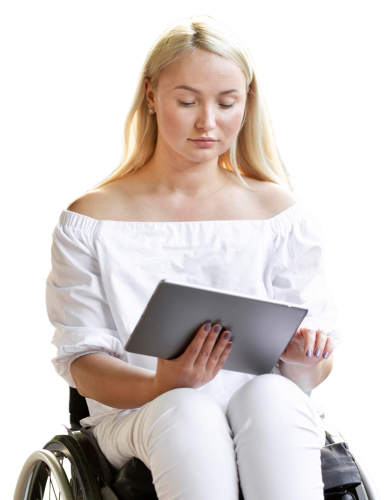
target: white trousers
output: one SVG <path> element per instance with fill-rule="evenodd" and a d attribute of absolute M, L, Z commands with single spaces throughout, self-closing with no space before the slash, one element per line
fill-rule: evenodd
<path fill-rule="evenodd" d="M 117 414 L 108 416 L 91 429 L 95 436 L 102 451 L 111 464 L 118 468 L 134 456 L 140 459 L 151 471 L 158 500 L 239 500 L 239 480 L 245 500 L 324 500 L 320 448 L 325 445 L 325 432 L 314 402 L 295 383 L 278 374 L 267 374 L 253 378 L 242 386 L 233 394 L 226 407 L 226 414 L 214 399 L 192 388 L 180 388 L 166 392 L 137 410 L 121 416 L 122 410 Z"/>

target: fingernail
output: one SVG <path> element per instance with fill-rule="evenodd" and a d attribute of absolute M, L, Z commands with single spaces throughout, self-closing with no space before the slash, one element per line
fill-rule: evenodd
<path fill-rule="evenodd" d="M 310 358 L 312 356 L 312 352 L 309 348 L 306 352 L 306 356 Z"/>
<path fill-rule="evenodd" d="M 319 347 L 315 352 L 315 356 L 318 357 L 319 357 L 321 353 L 321 349 Z"/>
<path fill-rule="evenodd" d="M 221 325 L 217 324 L 214 328 L 214 333 L 218 333 L 221 329 Z"/>
<path fill-rule="evenodd" d="M 231 334 L 231 332 L 229 331 L 227 331 L 224 336 L 224 339 L 227 340 L 228 340 Z"/>
<path fill-rule="evenodd" d="M 204 331 L 206 331 L 210 330 L 211 327 L 211 323 L 210 322 L 206 324 L 204 328 Z"/>
<path fill-rule="evenodd" d="M 325 352 L 323 356 L 324 359 L 327 359 L 329 355 L 329 352 Z"/>

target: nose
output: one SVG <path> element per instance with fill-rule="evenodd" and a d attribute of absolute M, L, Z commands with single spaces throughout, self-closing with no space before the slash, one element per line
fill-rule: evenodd
<path fill-rule="evenodd" d="M 196 126 L 198 129 L 202 129 L 206 131 L 209 131 L 215 128 L 216 124 L 214 112 L 211 106 L 203 106 L 200 108 L 200 112 L 196 122 Z"/>

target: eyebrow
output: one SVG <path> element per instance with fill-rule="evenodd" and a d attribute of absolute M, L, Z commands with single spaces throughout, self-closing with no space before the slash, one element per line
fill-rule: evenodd
<path fill-rule="evenodd" d="M 176 87 L 172 90 L 180 89 L 184 89 L 187 90 L 192 91 L 198 94 L 200 94 L 202 93 L 198 90 L 188 86 L 184 85 L 180 85 Z M 236 89 L 231 89 L 219 93 L 219 95 L 230 94 L 228 93 L 236 92 L 240 92 Z"/>

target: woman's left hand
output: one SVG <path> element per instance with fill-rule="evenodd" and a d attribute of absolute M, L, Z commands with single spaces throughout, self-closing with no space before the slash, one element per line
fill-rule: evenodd
<path fill-rule="evenodd" d="M 287 346 L 280 358 L 283 362 L 290 364 L 298 364 L 311 367 L 328 358 L 332 353 L 334 346 L 334 340 L 325 333 L 323 329 L 314 330 L 310 328 L 300 327 L 296 332 Z"/>

